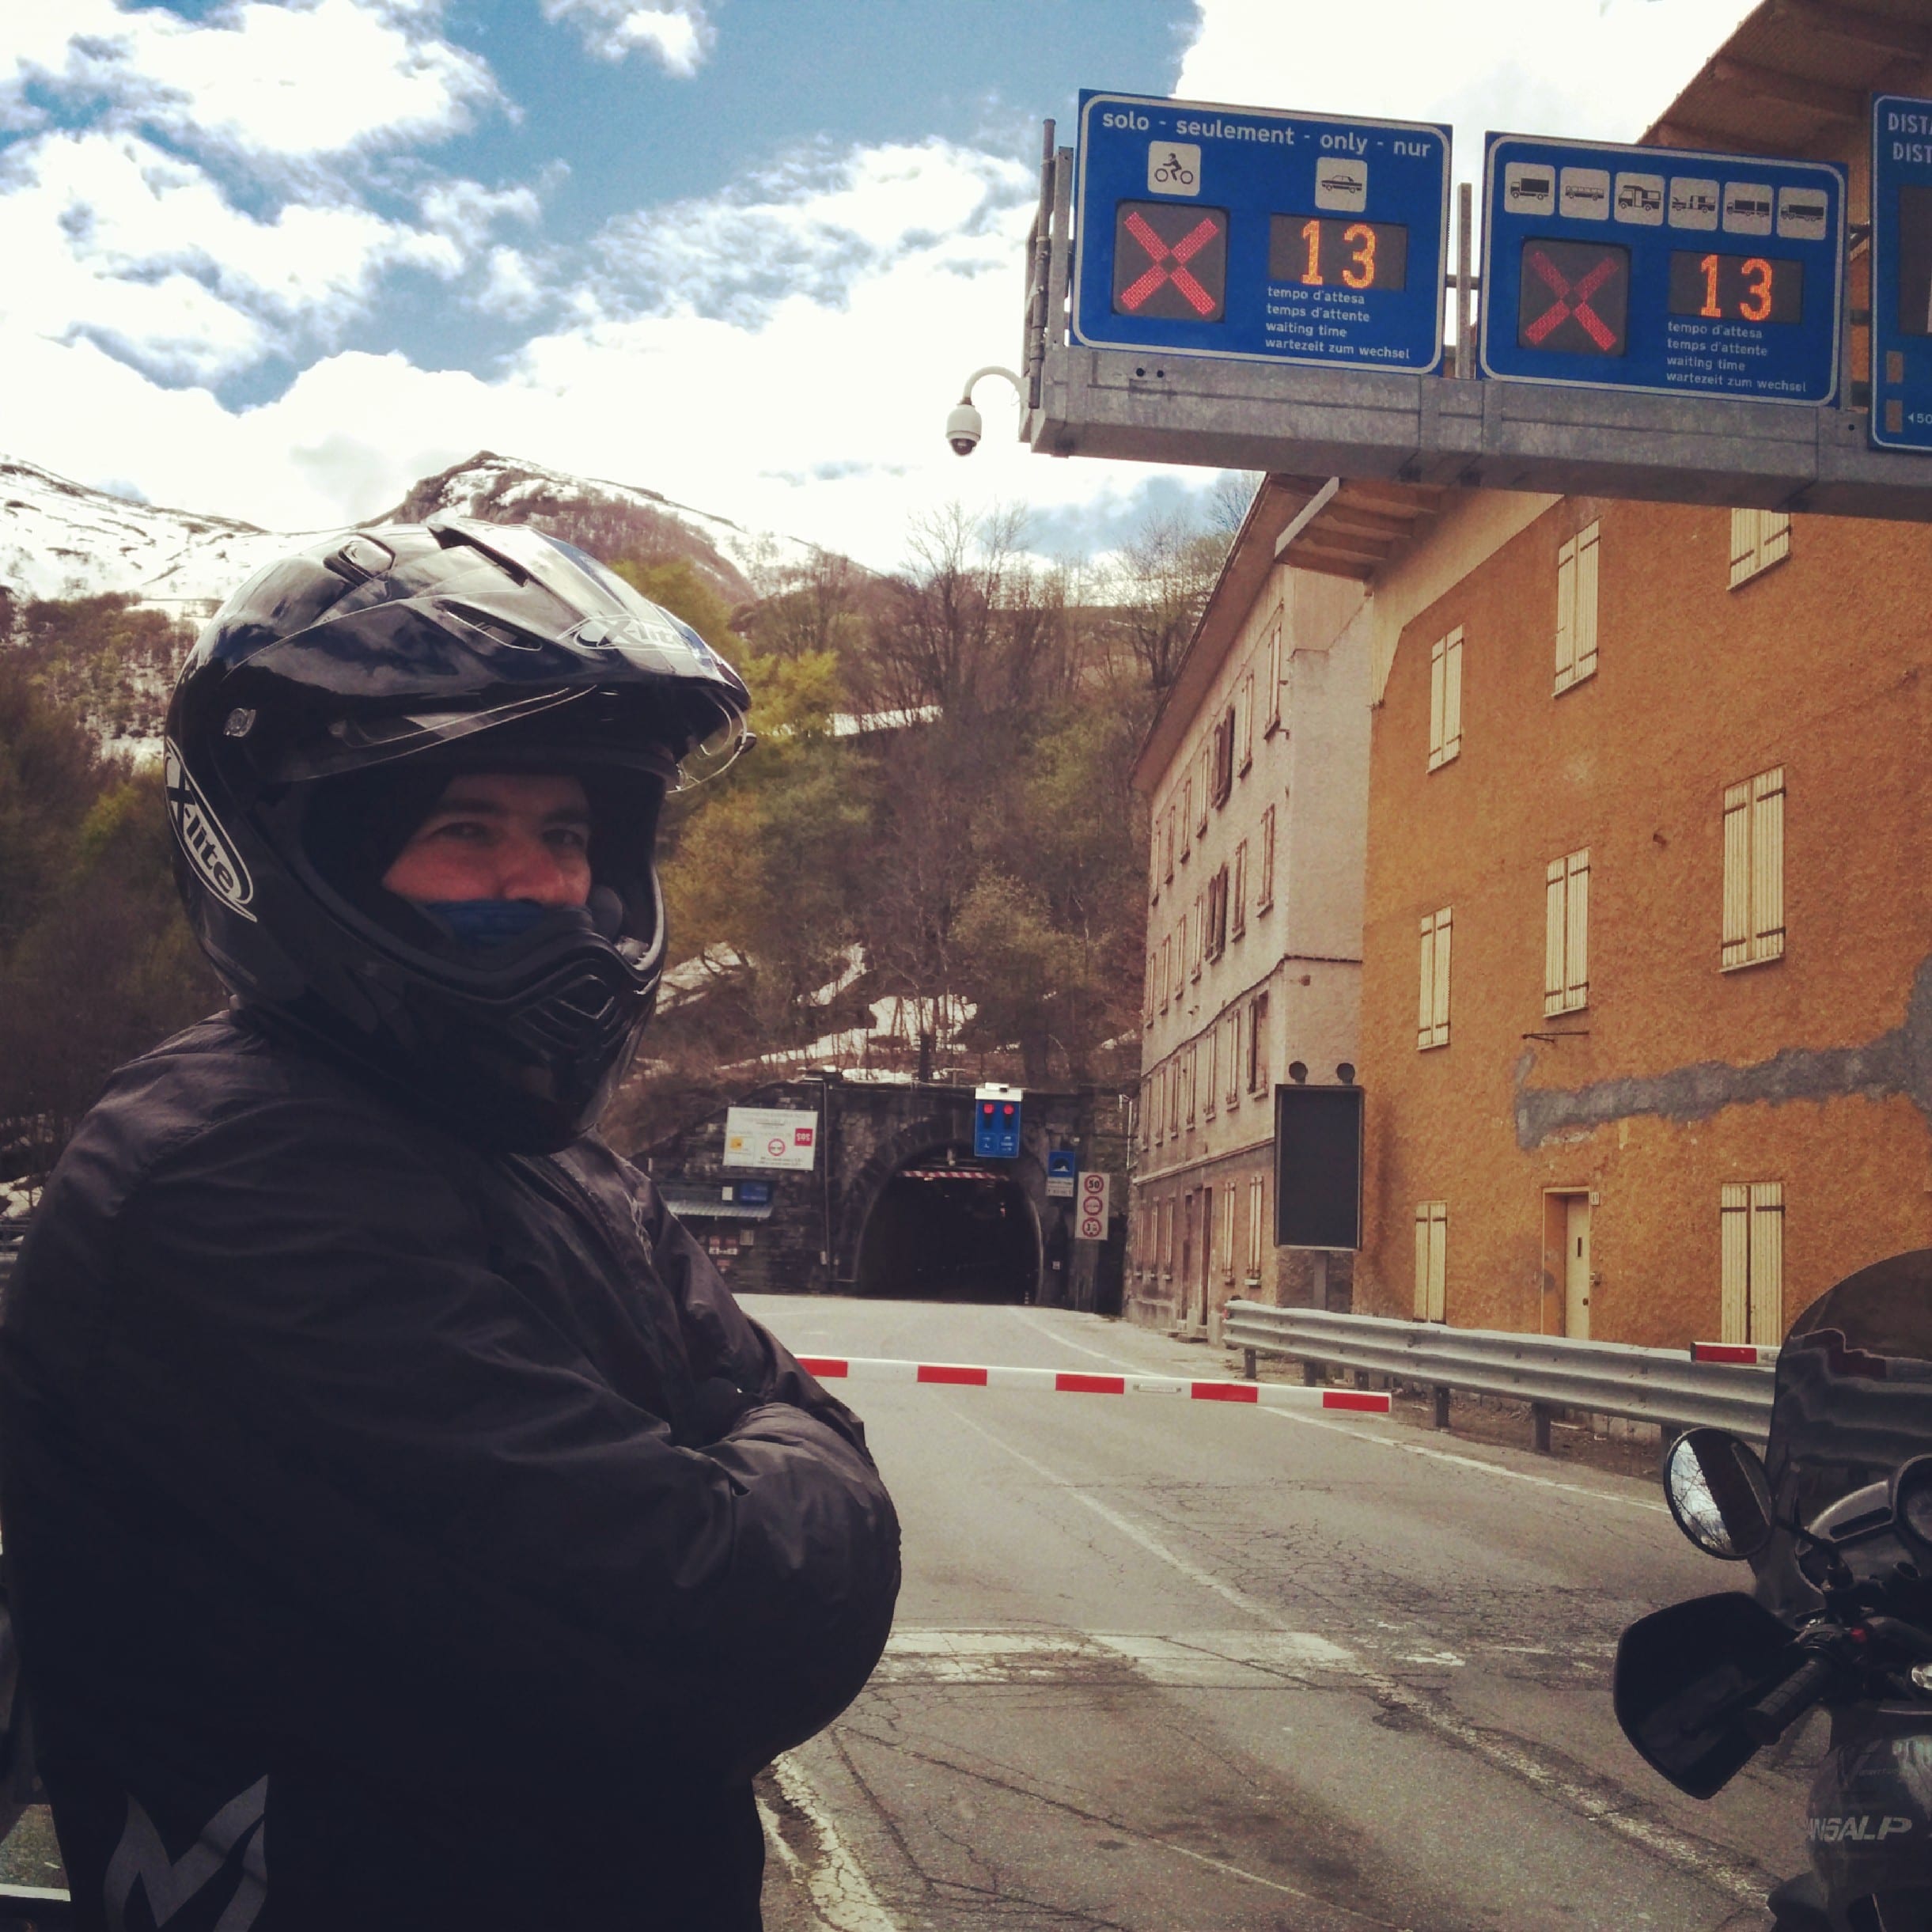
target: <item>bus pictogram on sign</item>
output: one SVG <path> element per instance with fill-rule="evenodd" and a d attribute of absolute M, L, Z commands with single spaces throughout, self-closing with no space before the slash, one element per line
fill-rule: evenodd
<path fill-rule="evenodd" d="M 1629 289 L 1629 254 L 1623 247 L 1532 238 L 1523 244 L 1518 339 L 1521 347 L 1596 355 L 1620 355 L 1624 352 Z"/>
<path fill-rule="evenodd" d="M 1123 202 L 1117 205 L 1114 257 L 1113 305 L 1116 313 L 1146 318 L 1218 321 L 1225 310 L 1228 217 L 1225 210 L 1150 202 Z"/>

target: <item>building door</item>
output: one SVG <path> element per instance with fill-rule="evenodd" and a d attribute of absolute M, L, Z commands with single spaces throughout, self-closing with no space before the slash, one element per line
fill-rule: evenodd
<path fill-rule="evenodd" d="M 1190 1312 L 1191 1322 L 1195 1327 L 1206 1327 L 1210 1300 L 1211 1273 L 1213 1267 L 1215 1189 L 1210 1185 L 1201 1191 L 1202 1216 L 1198 1297 Z"/>
<path fill-rule="evenodd" d="M 1591 1210 L 1589 1196 L 1585 1193 L 1564 1196 L 1564 1242 L 1565 1334 L 1570 1339 L 1589 1339 L 1591 1281 Z"/>

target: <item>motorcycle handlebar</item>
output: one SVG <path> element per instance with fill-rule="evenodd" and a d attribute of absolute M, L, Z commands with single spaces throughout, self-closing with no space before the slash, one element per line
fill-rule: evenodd
<path fill-rule="evenodd" d="M 1797 1670 L 1744 1710 L 1739 1718 L 1740 1729 L 1759 1746 L 1772 1744 L 1793 1722 L 1819 1701 L 1832 1687 L 1838 1674 L 1835 1665 L 1822 1657 L 1813 1656 L 1800 1665 Z"/>

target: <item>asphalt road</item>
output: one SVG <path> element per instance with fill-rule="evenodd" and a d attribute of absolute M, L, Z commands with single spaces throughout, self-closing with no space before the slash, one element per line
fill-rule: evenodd
<path fill-rule="evenodd" d="M 1682 1541 L 1653 1485 L 1373 1419 L 1176 1401 L 937 1386 L 850 1385 L 903 1517 L 906 1576 L 892 1645 L 872 1684 L 836 1725 L 767 1775 L 771 1932 L 1127 1927 L 1136 1932 L 1356 1932 L 1356 1928 L 1691 1932 L 1761 1925 L 1764 1890 L 1803 1865 L 1802 1801 L 1816 1737 L 1809 1731 L 1707 1805 L 1680 1798 L 1640 1763 L 1618 1733 L 1609 1707 L 1609 1664 L 1621 1627 L 1646 1610 L 1741 1580 Z M 747 1305 L 799 1353 L 1220 1375 L 1221 1354 L 1063 1310 L 747 1297 Z"/>

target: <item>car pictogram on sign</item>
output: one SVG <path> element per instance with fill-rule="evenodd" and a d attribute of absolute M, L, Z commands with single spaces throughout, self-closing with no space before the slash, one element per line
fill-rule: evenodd
<path fill-rule="evenodd" d="M 1112 306 L 1117 313 L 1154 319 L 1218 322 L 1225 313 L 1228 218 L 1225 210 L 1149 202 L 1122 202 L 1116 209 Z"/>

